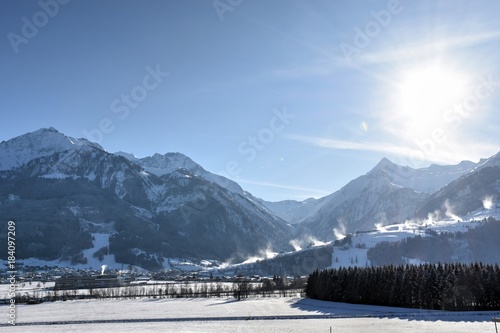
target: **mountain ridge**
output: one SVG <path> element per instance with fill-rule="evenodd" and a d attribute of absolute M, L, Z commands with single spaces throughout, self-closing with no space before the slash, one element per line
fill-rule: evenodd
<path fill-rule="evenodd" d="M 207 257 L 219 260 L 241 259 L 270 246 L 276 251 L 291 249 L 288 241 L 292 232 L 288 224 L 248 198 L 242 193 L 235 193 L 194 173 L 198 172 L 208 177 L 206 171 L 182 154 L 166 155 L 170 162 L 174 155 L 178 160 L 173 162 L 185 161 L 192 172 L 183 167 L 174 167 L 158 175 L 148 171 L 141 165 L 122 156 L 108 153 L 99 146 L 66 136 L 54 129 L 42 129 L 2 143 L 5 148 L 0 155 L 1 162 L 17 157 L 17 161 L 0 171 L 0 214 L 18 220 L 20 240 L 18 258 L 37 257 L 53 260 L 59 258 L 77 263 L 89 261 L 83 257 L 83 250 L 92 247 L 92 234 L 106 229 L 110 236 L 106 251 L 115 255 L 117 260 L 124 263 L 157 269 L 163 265 L 166 257 Z M 156 158 L 161 161 L 165 157 L 158 154 Z"/>
<path fill-rule="evenodd" d="M 27 133 L 9 140 L 0 142 L 0 172 L 22 166 L 28 162 L 38 157 L 48 156 L 56 152 L 61 152 L 79 147 L 84 150 L 95 149 L 105 151 L 99 144 L 91 142 L 83 138 L 79 139 L 74 138 L 64 135 L 52 127 L 50 127 Z"/>
<path fill-rule="evenodd" d="M 371 230 L 377 225 L 394 224 L 440 212 L 445 215 L 451 207 L 459 207 L 458 213 L 464 214 L 481 208 L 485 200 L 497 202 L 500 196 L 500 152 L 477 163 L 465 161 L 449 166 L 433 165 L 418 169 L 398 165 L 383 157 L 369 172 L 352 180 L 340 189 L 322 198 L 301 201 L 287 200 L 276 202 L 268 202 L 244 191 L 238 183 L 219 175 L 211 173 L 182 153 L 155 154 L 142 158 L 124 152 L 110 153 L 95 143 L 67 136 L 51 127 L 39 129 L 0 143 L 0 214 L 27 224 L 19 230 L 22 240 L 19 250 L 20 258 L 31 256 L 54 260 L 58 258 L 77 263 L 87 260 L 85 249 L 92 248 L 93 234 L 105 232 L 109 237 L 106 253 L 114 255 L 119 262 L 158 269 L 168 257 L 209 258 L 220 260 L 238 260 L 267 248 L 279 251 L 289 250 L 295 240 L 316 239 L 328 241 L 356 231 Z"/>

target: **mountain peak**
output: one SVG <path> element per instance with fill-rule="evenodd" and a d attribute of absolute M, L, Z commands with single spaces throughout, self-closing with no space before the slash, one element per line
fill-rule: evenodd
<path fill-rule="evenodd" d="M 141 158 L 135 161 L 148 172 L 158 176 L 162 176 L 176 171 L 177 170 L 183 169 L 187 170 L 194 175 L 225 188 L 234 193 L 244 195 L 242 188 L 235 182 L 222 176 L 206 171 L 203 167 L 184 154 L 177 152 L 171 152 L 164 154 L 157 153 L 152 156 Z"/>
<path fill-rule="evenodd" d="M 65 135 L 53 127 L 48 128 L 42 128 L 35 131 L 24 134 L 9 140 L 0 143 L 0 170 L 7 170 L 21 166 L 32 160 L 40 157 L 49 156 L 55 153 L 73 149 L 95 149 L 104 150 L 101 146 L 96 143 L 92 143 L 85 139 L 76 139 Z"/>
<path fill-rule="evenodd" d="M 174 172 L 176 170 L 181 169 L 185 169 L 196 174 L 198 174 L 205 171 L 203 168 L 188 157 L 180 153 L 174 153 L 168 153 L 164 154 L 156 153 L 154 155 L 134 160 L 138 163 L 148 171 L 158 176 Z"/>
<path fill-rule="evenodd" d="M 392 162 L 388 159 L 384 157 L 381 160 L 372 170 L 372 171 L 385 170 L 390 169 L 388 170 L 394 169 L 397 165 Z"/>
<path fill-rule="evenodd" d="M 477 165 L 476 171 L 479 170 L 480 170 L 486 167 L 492 167 L 494 166 L 499 167 L 500 165 L 500 152 L 499 152 L 494 155 L 486 159 L 481 159 Z"/>
<path fill-rule="evenodd" d="M 135 155 L 131 153 L 127 153 L 122 151 L 117 151 L 119 152 L 115 152 L 114 155 L 120 156 L 124 157 L 130 161 L 135 161 L 139 159 L 135 156 Z"/>
<path fill-rule="evenodd" d="M 33 134 L 37 133 L 39 134 L 43 134 L 47 132 L 50 132 L 57 133 L 61 134 L 57 129 L 51 126 L 52 127 L 46 128 L 40 128 L 40 129 L 33 132 L 32 132 Z"/>

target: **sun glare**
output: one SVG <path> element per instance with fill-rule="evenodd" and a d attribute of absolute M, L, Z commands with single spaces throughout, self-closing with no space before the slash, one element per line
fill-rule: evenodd
<path fill-rule="evenodd" d="M 447 110 L 464 97 L 466 91 L 465 82 L 463 74 L 445 68 L 440 66 L 424 66 L 411 69 L 402 73 L 397 98 L 397 108 L 398 116 L 402 122 L 404 128 L 408 135 L 415 137 L 425 135 L 429 128 L 434 128 L 440 125 Z"/>

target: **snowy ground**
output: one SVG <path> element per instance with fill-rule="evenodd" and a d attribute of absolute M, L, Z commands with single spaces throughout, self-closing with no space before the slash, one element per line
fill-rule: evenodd
<path fill-rule="evenodd" d="M 84 331 L 99 332 L 329 332 L 331 326 L 333 332 L 458 332 L 496 332 L 490 317 L 500 316 L 500 312 L 476 312 L 458 313 L 335 303 L 297 298 L 255 298 L 239 301 L 232 298 L 215 298 L 211 299 L 153 299 L 131 300 L 89 300 L 50 302 L 37 305 L 17 305 L 17 326 L 0 325 L 0 332 L 80 332 Z M 8 307 L 0 306 L 0 312 L 4 310 L 6 319 Z"/>

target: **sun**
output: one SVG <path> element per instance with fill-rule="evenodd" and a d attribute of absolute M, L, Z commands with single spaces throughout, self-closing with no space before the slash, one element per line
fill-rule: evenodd
<path fill-rule="evenodd" d="M 397 91 L 395 96 L 397 105 L 396 112 L 401 124 L 408 135 L 414 137 L 426 136 L 429 129 L 442 125 L 446 111 L 459 101 L 465 97 L 466 87 L 466 82 L 464 74 L 441 65 L 425 65 L 402 71 Z"/>

